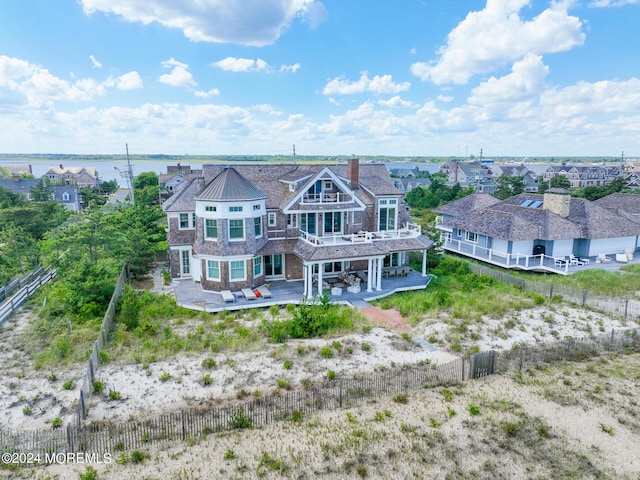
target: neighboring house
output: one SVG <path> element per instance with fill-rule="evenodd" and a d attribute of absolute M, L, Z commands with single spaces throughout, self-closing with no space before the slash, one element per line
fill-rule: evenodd
<path fill-rule="evenodd" d="M 47 188 L 52 189 L 52 195 L 54 200 L 59 203 L 64 205 L 68 210 L 75 212 L 79 212 L 81 209 L 81 205 L 79 192 L 77 186 L 56 186 Z"/>
<path fill-rule="evenodd" d="M 48 184 L 65 185 L 75 185 L 80 188 L 85 187 L 93 187 L 97 186 L 99 182 L 98 173 L 94 167 L 64 167 L 62 164 L 57 167 L 52 167 L 48 169 L 44 176 L 48 179 Z"/>
<path fill-rule="evenodd" d="M 81 210 L 78 188 L 74 186 L 56 186 L 47 188 L 51 193 L 51 198 L 57 202 L 64 205 L 68 210 L 76 212 Z M 25 179 L 14 175 L 13 179 L 0 179 L 0 185 L 15 193 L 20 193 L 26 196 L 27 200 L 31 200 L 31 188 L 35 187 L 39 184 L 40 180 L 36 179 Z"/>
<path fill-rule="evenodd" d="M 17 166 L 1 166 L 6 172 L 12 176 L 16 175 L 19 176 L 28 176 L 26 175 L 32 176 L 33 174 L 31 165 L 19 165 Z"/>
<path fill-rule="evenodd" d="M 537 193 L 538 191 L 539 179 L 537 174 L 524 165 L 496 164 L 491 166 L 492 174 L 493 181 L 494 180 L 502 175 L 509 177 L 522 176 L 524 183 L 524 191 L 528 193 Z"/>
<path fill-rule="evenodd" d="M 622 170 L 620 166 L 614 165 L 607 166 L 569 165 L 562 165 L 556 166 L 554 165 L 547 168 L 543 175 L 543 181 L 548 181 L 553 177 L 559 175 L 565 176 L 570 182 L 572 188 L 581 188 L 589 186 L 604 186 L 609 184 L 616 178 L 622 175 Z"/>
<path fill-rule="evenodd" d="M 168 196 L 172 195 L 188 184 L 192 180 L 196 178 L 196 173 L 168 173 L 158 175 L 159 183 L 160 187 L 164 189 L 167 193 Z"/>
<path fill-rule="evenodd" d="M 404 178 L 409 177 L 415 177 L 419 172 L 417 165 L 414 169 L 404 168 L 393 168 L 389 170 L 392 177 Z"/>
<path fill-rule="evenodd" d="M 438 172 L 448 176 L 447 184 L 452 185 L 459 183 L 461 187 L 465 188 L 472 185 L 478 192 L 489 193 L 493 193 L 496 187 L 491 168 L 493 165 L 480 162 L 463 162 L 454 161 L 445 163 Z"/>
<path fill-rule="evenodd" d="M 40 180 L 36 179 L 23 178 L 17 174 L 13 174 L 12 179 L 0 179 L 0 186 L 1 186 L 15 193 L 20 193 L 25 195 L 28 200 L 31 200 L 31 188 L 35 187 L 39 184 Z"/>
<path fill-rule="evenodd" d="M 604 202 L 598 203 L 579 198 L 572 198 L 567 190 L 552 188 L 543 195 L 525 193 L 500 201 L 487 195 L 477 193 L 446 205 L 435 211 L 443 216 L 437 219 L 436 226 L 442 231 L 445 250 L 458 253 L 503 266 L 505 258 L 508 268 L 555 271 L 542 262 L 574 255 L 586 257 L 637 251 L 640 233 L 640 223 L 631 219 L 631 214 L 618 212 L 604 207 Z"/>
<path fill-rule="evenodd" d="M 640 194 L 614 193 L 598 199 L 593 202 L 599 206 L 610 210 L 616 214 L 624 216 L 640 224 Z"/>
<path fill-rule="evenodd" d="M 165 202 L 163 208 L 168 218 L 168 236 L 171 277 L 176 278 L 190 278 L 207 291 L 237 290 L 259 286 L 270 280 L 303 280 L 305 296 L 312 296 L 322 288 L 326 279 L 339 276 L 348 271 L 368 271 L 363 287 L 369 291 L 380 290 L 383 268 L 408 264 L 408 252 L 417 251 L 423 254 L 423 275 L 426 275 L 426 252 L 434 243 L 421 234 L 420 227 L 409 223 L 408 212 L 400 191 L 395 188 L 385 166 L 381 164 L 359 164 L 358 159 L 350 159 L 347 165 L 237 165 L 226 168 L 216 165 L 203 165 L 203 176 L 195 179 Z"/>

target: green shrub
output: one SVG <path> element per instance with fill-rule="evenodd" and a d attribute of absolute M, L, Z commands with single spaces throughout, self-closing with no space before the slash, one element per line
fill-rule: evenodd
<path fill-rule="evenodd" d="M 72 381 L 74 380 L 67 380 L 69 381 L 65 381 L 62 385 L 62 388 L 65 390 L 73 390 L 75 386 L 75 383 Z"/>
<path fill-rule="evenodd" d="M 113 390 L 110 389 L 108 395 L 110 400 L 119 400 L 121 399 L 121 395 L 120 392 Z"/>
<path fill-rule="evenodd" d="M 202 360 L 202 367 L 212 369 L 216 368 L 217 364 L 217 363 L 214 358 L 209 357 Z"/>
<path fill-rule="evenodd" d="M 151 457 L 148 453 L 139 451 L 138 450 L 134 450 L 130 455 L 131 459 L 131 463 L 136 464 L 142 464 L 147 459 Z"/>
<path fill-rule="evenodd" d="M 246 416 L 243 410 L 239 409 L 234 413 L 229 423 L 229 427 L 232 429 L 242 429 L 249 428 L 249 429 L 253 428 L 253 424 L 250 418 Z"/>
<path fill-rule="evenodd" d="M 406 394 L 399 394 L 395 396 L 394 395 L 393 400 L 394 402 L 402 404 L 407 404 L 408 402 L 408 398 Z"/>
<path fill-rule="evenodd" d="M 293 367 L 293 362 L 289 359 L 285 359 L 283 363 L 283 369 L 292 369 Z"/>
<path fill-rule="evenodd" d="M 206 374 L 207 375 L 204 375 L 202 379 L 202 383 L 204 386 L 208 386 L 212 384 L 213 383 L 213 379 L 210 375 Z"/>
<path fill-rule="evenodd" d="M 371 345 L 367 343 L 362 343 L 361 345 L 361 349 L 366 352 L 369 352 L 371 349 Z"/>
<path fill-rule="evenodd" d="M 159 379 L 161 382 L 165 382 L 171 379 L 171 375 L 167 372 L 163 372 L 160 376 Z"/>
<path fill-rule="evenodd" d="M 98 472 L 91 466 L 87 466 L 85 472 L 79 474 L 79 480 L 97 480 L 98 478 Z"/>
<path fill-rule="evenodd" d="M 325 358 L 332 358 L 334 355 L 334 353 L 331 347 L 325 346 L 326 347 L 321 348 L 319 352 L 319 355 Z"/>
<path fill-rule="evenodd" d="M 94 394 L 101 394 L 104 389 L 104 383 L 100 381 L 97 380 L 93 382 L 92 386 L 92 390 Z"/>
<path fill-rule="evenodd" d="M 481 414 L 481 410 L 479 406 L 472 403 L 469 403 L 468 406 L 468 410 L 469 414 L 473 416 L 477 416 Z"/>
<path fill-rule="evenodd" d="M 32 414 L 32 410 L 29 406 L 25 406 L 22 411 L 25 416 L 30 416 Z"/>
<path fill-rule="evenodd" d="M 63 421 L 61 417 L 57 417 L 52 421 L 51 425 L 53 429 L 56 429 L 61 427 L 63 423 Z"/>
<path fill-rule="evenodd" d="M 235 453 L 232 449 L 227 449 L 223 457 L 223 459 L 228 461 L 236 458 L 236 454 Z"/>
<path fill-rule="evenodd" d="M 327 378 L 330 380 L 334 380 L 336 377 L 336 372 L 331 370 L 327 372 Z"/>

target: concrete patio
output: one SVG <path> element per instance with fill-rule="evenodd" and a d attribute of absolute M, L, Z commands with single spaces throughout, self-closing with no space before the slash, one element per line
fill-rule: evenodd
<path fill-rule="evenodd" d="M 263 308 L 275 305 L 298 304 L 303 300 L 303 281 L 289 281 L 279 280 L 270 282 L 268 288 L 272 295 L 271 298 L 258 297 L 254 300 L 248 300 L 243 297 L 240 292 L 234 292 L 235 302 L 225 302 L 220 294 L 215 292 L 204 291 L 199 283 L 195 283 L 191 279 L 173 280 L 172 286 L 177 303 L 186 308 L 210 312 L 229 311 L 253 308 Z M 369 301 L 379 299 L 403 291 L 426 289 L 433 275 L 422 276 L 419 272 L 411 270 L 407 276 L 400 276 L 393 278 L 383 278 L 381 290 L 368 292 L 364 288 L 358 293 L 349 293 L 344 289 L 342 295 L 330 295 L 331 301 L 335 303 L 350 305 L 357 308 L 370 307 Z"/>

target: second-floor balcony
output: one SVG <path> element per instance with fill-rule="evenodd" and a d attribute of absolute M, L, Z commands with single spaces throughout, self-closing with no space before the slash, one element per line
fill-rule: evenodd
<path fill-rule="evenodd" d="M 402 228 L 395 230 L 373 231 L 374 232 L 364 231 L 360 231 L 353 233 L 336 234 L 319 236 L 302 231 L 300 231 L 300 238 L 314 245 L 319 246 L 346 245 L 368 243 L 383 240 L 392 240 L 414 238 L 421 235 L 421 226 L 413 223 L 406 223 Z"/>
<path fill-rule="evenodd" d="M 300 204 L 319 204 L 327 203 L 331 204 L 338 203 L 345 203 L 353 201 L 353 195 L 340 192 L 323 192 L 315 194 L 307 194 L 303 195 Z"/>

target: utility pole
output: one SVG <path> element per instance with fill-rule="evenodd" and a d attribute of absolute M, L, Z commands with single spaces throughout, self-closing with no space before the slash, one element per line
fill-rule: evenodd
<path fill-rule="evenodd" d="M 131 200 L 132 204 L 135 205 L 134 181 L 134 180 L 132 168 L 129 157 L 128 145 L 129 144 L 125 143 L 127 159 L 128 170 L 127 173 L 127 180 L 130 188 Z"/>

